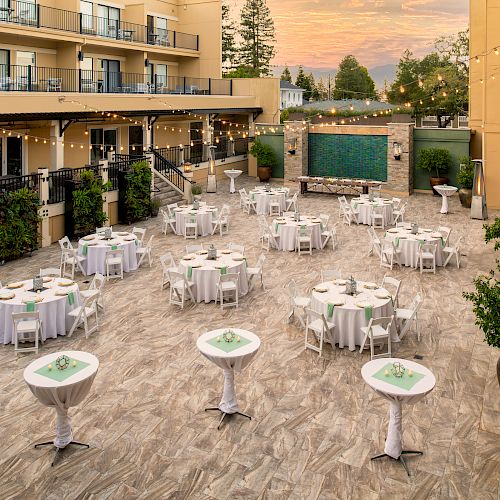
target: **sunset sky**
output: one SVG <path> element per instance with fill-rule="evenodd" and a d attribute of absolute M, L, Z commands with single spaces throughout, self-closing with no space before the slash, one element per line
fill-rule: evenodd
<path fill-rule="evenodd" d="M 442 34 L 452 34 L 468 26 L 468 0 L 266 0 L 275 22 L 277 41 L 277 54 L 273 62 L 276 66 L 287 64 L 291 66 L 300 64 L 320 68 L 336 68 L 343 56 L 350 54 L 355 55 L 362 64 L 368 67 L 396 63 L 404 49 L 408 48 L 418 55 L 426 54 L 431 50 L 433 40 Z M 233 13 L 238 14 L 244 0 L 228 0 Z"/>

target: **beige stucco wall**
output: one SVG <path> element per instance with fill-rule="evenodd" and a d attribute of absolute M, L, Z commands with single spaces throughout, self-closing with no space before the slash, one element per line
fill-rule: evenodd
<path fill-rule="evenodd" d="M 243 160 L 234 162 L 227 162 L 216 165 L 216 176 L 218 183 L 227 182 L 229 185 L 229 179 L 224 173 L 225 170 L 237 169 L 241 170 L 245 173 L 248 172 L 248 159 Z M 207 182 L 207 178 L 208 172 L 207 168 L 203 168 L 193 169 L 193 176 L 192 180 L 196 183 L 206 187 Z"/>
<path fill-rule="evenodd" d="M 275 124 L 279 123 L 280 117 L 279 112 L 280 106 L 279 79 L 273 78 L 254 78 L 252 79 L 233 79 L 233 96 L 255 96 L 255 105 L 263 109 L 263 113 L 257 117 L 257 121 L 261 123 Z"/>

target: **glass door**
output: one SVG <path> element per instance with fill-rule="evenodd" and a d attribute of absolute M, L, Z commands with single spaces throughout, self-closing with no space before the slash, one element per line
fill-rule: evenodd
<path fill-rule="evenodd" d="M 143 152 L 143 130 L 142 126 L 129 126 L 129 155 L 136 155 L 134 154 L 141 155 Z"/>
<path fill-rule="evenodd" d="M 97 9 L 98 19 L 98 34 L 104 36 L 112 38 L 119 38 L 120 9 L 103 5 L 98 5 Z"/>
<path fill-rule="evenodd" d="M 22 175 L 22 138 L 12 137 L 7 137 L 6 152 L 6 174 L 18 176 Z"/>
<path fill-rule="evenodd" d="M 168 66 L 165 64 L 157 64 L 156 67 L 157 80 L 157 84 L 159 88 L 168 88 Z"/>
<path fill-rule="evenodd" d="M 3 21 L 10 21 L 11 19 L 12 10 L 10 4 L 10 0 L 0 0 L 0 20 Z"/>
<path fill-rule="evenodd" d="M 121 86 L 120 63 L 121 61 L 104 59 L 100 61 L 101 65 L 102 75 L 102 84 L 103 92 L 113 93 L 114 92 L 121 92 Z"/>
<path fill-rule="evenodd" d="M 80 1 L 81 25 L 81 29 L 82 33 L 89 33 L 91 34 L 96 32 L 93 25 L 93 3 L 85 0 Z"/>
<path fill-rule="evenodd" d="M 10 78 L 9 80 L 10 72 L 10 52 L 7 50 L 0 50 L 0 90 L 10 90 Z"/>
<path fill-rule="evenodd" d="M 104 152 L 105 156 L 103 157 L 107 158 L 107 153 L 110 152 L 116 152 L 117 150 L 117 130 L 115 129 L 105 129 L 104 132 Z"/>
<path fill-rule="evenodd" d="M 16 13 L 19 24 L 37 25 L 37 11 L 36 0 L 24 0 L 21 2 L 16 2 Z"/>
<path fill-rule="evenodd" d="M 168 34 L 167 25 L 167 19 L 163 18 L 156 18 L 156 33 L 158 37 L 158 44 L 164 46 L 169 46 Z"/>

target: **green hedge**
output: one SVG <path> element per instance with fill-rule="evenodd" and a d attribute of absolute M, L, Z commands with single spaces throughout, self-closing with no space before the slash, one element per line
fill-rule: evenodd
<path fill-rule="evenodd" d="M 18 258 L 24 254 L 32 251 L 38 249 L 39 229 L 40 218 L 38 212 L 40 204 L 39 196 L 37 192 L 26 188 L 22 188 L 12 192 L 0 193 L 0 261 L 10 260 Z"/>
<path fill-rule="evenodd" d="M 152 176 L 151 169 L 148 162 L 144 160 L 136 162 L 131 165 L 131 169 L 126 175 L 126 184 L 127 186 L 125 195 L 126 213 L 127 222 L 132 222 L 140 220 L 151 215 L 151 186 Z"/>

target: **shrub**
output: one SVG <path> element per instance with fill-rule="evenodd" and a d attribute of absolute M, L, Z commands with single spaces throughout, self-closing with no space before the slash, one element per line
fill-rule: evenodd
<path fill-rule="evenodd" d="M 256 157 L 258 166 L 267 166 L 271 167 L 275 165 L 276 161 L 275 155 L 273 150 L 270 146 L 263 143 L 260 140 L 256 139 L 253 143 L 248 152 L 255 157 Z"/>
<path fill-rule="evenodd" d="M 191 191 L 193 195 L 201 195 L 202 193 L 202 188 L 201 186 L 197 184 L 193 184 L 191 188 Z"/>
<path fill-rule="evenodd" d="M 440 177 L 440 174 L 446 173 L 452 165 L 452 161 L 450 153 L 447 149 L 441 148 L 425 148 L 420 151 L 417 163 L 417 168 L 425 170 L 430 174 L 434 172 L 436 173 L 436 177 Z"/>
<path fill-rule="evenodd" d="M 127 185 L 125 194 L 126 214 L 127 221 L 132 222 L 147 217 L 151 214 L 151 187 L 152 175 L 150 165 L 145 159 L 132 164 L 129 172 L 125 175 Z"/>
<path fill-rule="evenodd" d="M 470 158 L 466 156 L 460 159 L 460 164 L 464 166 L 462 167 L 457 174 L 457 181 L 461 188 L 472 189 L 473 185 L 474 177 L 474 164 Z"/>

